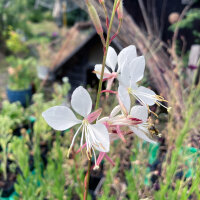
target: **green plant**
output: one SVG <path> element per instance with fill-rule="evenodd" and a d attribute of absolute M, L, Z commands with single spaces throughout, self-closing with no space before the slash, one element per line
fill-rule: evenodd
<path fill-rule="evenodd" d="M 193 32 L 192 33 L 195 37 L 196 42 L 198 43 L 200 39 L 200 35 L 198 31 L 194 29 L 194 24 L 195 24 L 194 22 L 198 20 L 199 22 L 200 18 L 200 9 L 198 8 L 193 8 L 195 9 L 190 9 L 186 14 L 186 15 L 182 20 L 177 22 L 177 23 L 174 24 L 169 27 L 169 30 L 174 31 L 175 31 L 176 27 L 180 29 L 187 28 L 185 29 L 189 29 Z"/>
<path fill-rule="evenodd" d="M 25 121 L 26 117 L 26 112 L 24 112 L 24 109 L 19 102 L 13 103 L 8 103 L 10 102 L 6 100 L 2 102 L 2 107 L 1 114 L 2 116 L 6 116 L 10 118 L 10 121 L 12 121 L 12 129 L 13 129 L 20 125 Z"/>
<path fill-rule="evenodd" d="M 11 29 L 13 28 L 10 28 L 8 32 L 8 39 L 6 41 L 6 45 L 9 50 L 15 54 L 21 53 L 25 53 L 29 51 L 28 50 L 25 44 L 22 40 L 20 34 L 19 34 L 16 32 Z"/>
<path fill-rule="evenodd" d="M 10 141 L 12 137 L 12 131 L 11 127 L 13 126 L 13 123 L 8 116 L 4 116 L 0 115 L 0 145 L 2 149 L 2 156 L 1 169 L 3 173 L 4 180 L 7 180 L 7 162 L 8 154 L 7 150 L 8 144 Z"/>
<path fill-rule="evenodd" d="M 30 57 L 31 58 L 24 59 L 12 57 L 9 57 L 7 60 L 10 65 L 10 66 L 8 69 L 9 76 L 8 83 L 8 88 L 14 90 L 21 90 L 28 89 L 30 86 L 35 77 L 35 59 Z"/>

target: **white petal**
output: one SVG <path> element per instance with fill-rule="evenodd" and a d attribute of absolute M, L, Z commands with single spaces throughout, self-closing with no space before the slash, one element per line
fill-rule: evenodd
<path fill-rule="evenodd" d="M 139 56 L 141 57 L 136 57 L 136 58 L 132 60 L 129 66 L 129 71 L 130 69 L 129 74 L 131 71 L 131 79 L 135 82 L 136 82 L 140 81 L 143 77 L 144 76 L 145 62 L 144 56 Z"/>
<path fill-rule="evenodd" d="M 78 86 L 80 87 L 77 87 L 74 91 L 72 95 L 71 102 L 72 108 L 78 113 L 82 116 L 85 117 L 91 112 L 92 106 L 92 101 L 90 96 L 86 89 L 85 90 L 82 86 Z"/>
<path fill-rule="evenodd" d="M 130 97 L 126 87 L 125 87 L 121 85 L 119 85 L 118 90 L 118 94 L 120 99 L 125 107 L 128 113 L 130 110 L 130 106 L 131 102 L 130 101 Z"/>
<path fill-rule="evenodd" d="M 119 53 L 118 58 L 118 72 L 121 71 L 124 66 L 129 64 L 137 55 L 136 51 L 136 47 L 133 45 L 131 45 L 125 48 Z"/>
<path fill-rule="evenodd" d="M 131 77 L 129 75 L 131 74 L 126 73 L 122 73 L 117 75 L 119 76 L 117 78 L 119 82 L 119 84 L 123 85 L 125 87 L 130 87 Z"/>
<path fill-rule="evenodd" d="M 137 97 L 141 100 L 143 104 L 146 104 L 150 106 L 154 105 L 156 101 L 155 96 L 156 95 L 155 92 L 149 89 L 142 86 L 140 87 L 134 92 Z"/>
<path fill-rule="evenodd" d="M 121 110 L 121 108 L 119 104 L 118 106 L 114 107 L 115 108 L 111 111 L 110 116 L 111 117 L 113 117 L 117 115 Z"/>
<path fill-rule="evenodd" d="M 146 128 L 140 129 L 141 128 L 130 127 L 130 128 L 134 133 L 135 134 L 140 138 L 146 141 L 151 143 L 156 144 L 156 142 L 150 139 L 144 132 L 146 132 L 148 135 L 148 130 Z"/>
<path fill-rule="evenodd" d="M 109 134 L 106 128 L 103 124 L 98 123 L 98 124 L 89 125 L 90 129 L 91 127 L 92 132 L 89 133 L 94 135 L 93 136 L 96 138 L 96 140 L 98 143 L 93 142 L 91 134 L 90 136 L 89 134 L 90 140 L 90 141 L 95 149 L 101 152 L 108 152 L 110 148 L 110 145 Z"/>
<path fill-rule="evenodd" d="M 117 63 L 117 54 L 114 49 L 115 48 L 113 48 L 110 46 L 109 45 L 106 61 L 106 65 L 111 68 L 114 73 Z"/>
<path fill-rule="evenodd" d="M 148 111 L 146 107 L 144 106 L 137 105 L 137 106 L 132 107 L 131 112 L 130 110 L 130 115 L 135 118 L 139 119 L 143 121 L 143 123 L 147 121 L 148 115 Z"/>
<path fill-rule="evenodd" d="M 111 118 L 107 117 L 104 117 L 98 120 L 97 121 L 96 123 L 102 123 L 107 121 Z"/>
<path fill-rule="evenodd" d="M 96 72 L 100 72 L 98 73 L 96 73 L 97 78 L 100 79 L 101 69 L 102 71 L 102 64 L 99 64 L 95 65 L 94 69 Z M 104 73 L 106 73 L 110 74 L 110 72 L 105 66 Z M 107 78 L 105 76 L 102 78 Z"/>
<path fill-rule="evenodd" d="M 53 129 L 62 131 L 72 127 L 73 126 L 82 122 L 80 121 L 82 120 L 78 120 L 74 114 L 68 107 L 64 106 L 56 106 L 52 107 L 43 112 L 42 115 L 46 121 Z"/>

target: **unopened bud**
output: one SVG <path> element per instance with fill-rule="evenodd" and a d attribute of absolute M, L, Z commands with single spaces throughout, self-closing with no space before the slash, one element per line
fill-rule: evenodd
<path fill-rule="evenodd" d="M 95 8 L 92 4 L 88 4 L 88 11 L 91 19 L 94 25 L 96 30 L 99 35 L 102 35 L 103 33 L 102 25 L 101 24 L 100 19 Z"/>
<path fill-rule="evenodd" d="M 99 0 L 100 5 L 101 4 L 104 3 L 104 0 Z"/>
<path fill-rule="evenodd" d="M 118 6 L 117 10 L 118 18 L 119 20 L 123 19 L 123 4 L 122 0 L 120 0 L 119 6 Z"/>

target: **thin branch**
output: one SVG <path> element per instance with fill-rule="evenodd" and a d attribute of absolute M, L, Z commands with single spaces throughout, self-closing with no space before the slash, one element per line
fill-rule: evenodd
<path fill-rule="evenodd" d="M 143 1 L 144 0 L 138 0 L 139 5 L 143 16 L 144 20 L 147 30 L 148 34 L 152 36 L 153 34 L 152 29 L 151 29 L 149 20 L 147 14 Z"/>

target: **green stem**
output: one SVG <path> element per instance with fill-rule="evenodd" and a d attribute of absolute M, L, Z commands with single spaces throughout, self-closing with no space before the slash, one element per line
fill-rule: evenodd
<path fill-rule="evenodd" d="M 115 14 L 115 9 L 117 4 L 117 0 L 115 0 L 114 4 L 111 18 L 108 31 L 107 33 L 106 46 L 103 58 L 102 67 L 101 75 L 99 83 L 97 97 L 96 101 L 95 110 L 99 108 L 100 97 L 102 88 L 103 77 L 105 66 L 107 54 L 108 49 L 109 45 L 110 35 L 113 22 Z"/>
<path fill-rule="evenodd" d="M 110 35 L 113 22 L 116 10 L 117 2 L 119 0 L 115 0 L 114 3 L 114 4 L 113 8 L 110 22 L 108 31 L 107 33 L 106 44 L 103 58 L 102 67 L 101 75 L 99 83 L 97 97 L 96 101 L 95 110 L 99 108 L 99 105 L 101 93 L 102 87 L 103 77 L 105 66 L 107 54 L 108 48 L 109 47 Z M 91 164 L 91 160 L 89 160 L 88 163 L 87 175 L 87 179 L 85 191 L 84 200 L 87 200 L 88 188 L 89 184 L 90 172 Z"/>
<path fill-rule="evenodd" d="M 7 179 L 7 148 L 6 150 L 7 146 L 6 143 L 7 145 L 6 141 L 5 144 L 3 146 L 3 174 L 5 182 Z"/>

